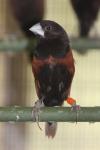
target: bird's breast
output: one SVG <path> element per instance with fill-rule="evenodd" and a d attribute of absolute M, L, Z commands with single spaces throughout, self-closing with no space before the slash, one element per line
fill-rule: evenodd
<path fill-rule="evenodd" d="M 72 52 L 70 51 L 64 56 L 66 57 L 60 58 L 56 58 L 51 55 L 47 58 L 43 59 L 41 59 L 34 57 L 33 60 L 32 64 L 32 68 L 34 75 L 36 73 L 37 74 L 42 67 L 46 65 L 48 65 L 50 69 L 56 68 L 54 67 L 57 65 L 62 65 L 66 66 L 67 69 L 68 67 L 69 73 L 70 71 L 73 75 L 75 70 L 74 64 L 74 60 L 72 54 Z"/>

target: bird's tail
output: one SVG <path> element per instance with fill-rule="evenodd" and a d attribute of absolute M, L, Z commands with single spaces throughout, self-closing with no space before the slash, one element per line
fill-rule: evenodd
<path fill-rule="evenodd" d="M 54 138 L 55 135 L 57 130 L 57 122 L 46 122 L 45 125 L 45 135 L 48 136 L 48 139 L 49 137 Z"/>

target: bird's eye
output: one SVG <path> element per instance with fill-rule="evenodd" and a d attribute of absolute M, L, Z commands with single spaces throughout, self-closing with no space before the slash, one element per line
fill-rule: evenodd
<path fill-rule="evenodd" d="M 45 31 L 49 31 L 53 29 L 52 28 L 51 26 L 46 26 L 45 29 Z"/>

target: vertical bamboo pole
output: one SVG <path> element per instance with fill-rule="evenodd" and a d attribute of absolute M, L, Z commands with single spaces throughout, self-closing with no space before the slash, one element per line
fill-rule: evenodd
<path fill-rule="evenodd" d="M 3 68 L 4 68 L 3 77 L 4 90 L 3 92 L 4 94 L 3 105 L 25 105 L 26 100 L 27 88 L 26 90 L 27 84 L 27 60 L 25 56 L 26 55 L 22 53 L 18 54 L 6 53 L 2 52 L 4 53 L 2 54 L 4 59 Z M 25 149 L 25 125 L 24 123 L 20 124 L 13 124 L 5 123 L 3 126 L 3 132 L 4 136 L 2 136 L 3 138 L 4 150 L 21 150 Z M 6 39 L 10 37 L 12 38 L 12 35 L 16 34 L 17 36 L 21 36 L 21 33 L 18 27 L 17 22 L 14 18 L 10 10 L 9 1 L 7 0 L 0 0 L 0 29 L 1 27 L 0 34 L 0 38 Z M 2 72 L 1 69 L 0 71 Z M 1 56 L 1 52 L 0 54 Z"/>

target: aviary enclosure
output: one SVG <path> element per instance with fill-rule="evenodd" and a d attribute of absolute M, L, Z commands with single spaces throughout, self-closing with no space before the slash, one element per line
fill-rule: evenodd
<path fill-rule="evenodd" d="M 100 83 L 100 66 L 99 68 L 100 60 L 100 51 L 99 53 L 100 45 L 99 39 L 100 37 L 100 19 L 99 11 L 95 22 L 91 28 L 89 35 L 89 38 L 83 38 L 79 37 L 79 24 L 77 16 L 74 11 L 72 6 L 70 0 L 44 0 L 44 10 L 43 19 L 47 19 L 55 21 L 62 25 L 68 33 L 71 43 L 75 60 L 75 67 L 76 69 L 71 91 L 71 97 L 77 100 L 77 103 L 82 107 L 94 107 L 92 108 L 86 108 L 86 110 L 83 108 L 79 118 L 77 118 L 77 114 L 72 112 L 70 113 L 70 108 L 66 109 L 63 113 L 67 114 L 65 118 L 63 119 L 64 114 L 56 115 L 56 119 L 62 121 L 58 123 L 58 130 L 56 135 L 53 140 L 46 138 L 44 132 L 44 123 L 39 123 L 43 131 L 39 129 L 36 123 L 30 122 L 11 122 L 19 120 L 18 116 L 22 117 L 21 119 L 25 121 L 25 118 L 27 121 L 32 120 L 31 115 L 31 110 L 34 103 L 37 99 L 34 83 L 34 79 L 32 73 L 31 65 L 29 60 L 29 56 L 26 49 L 27 49 L 28 40 L 23 33 L 17 20 L 12 12 L 12 8 L 8 0 L 0 0 L 0 102 L 1 110 L 0 117 L 1 121 L 9 121 L 4 123 L 0 123 L 0 150 L 29 150 L 33 149 L 38 150 L 50 149 L 54 150 L 58 149 L 59 150 L 99 150 L 100 144 L 100 136 L 99 132 L 100 124 L 98 121 L 100 121 L 100 108 L 95 106 L 100 106 Z M 51 118 L 55 119 L 55 115 L 52 113 L 52 109 L 46 110 L 46 111 L 51 113 Z M 48 116 L 44 116 L 44 120 L 49 120 Z M 29 108 L 23 109 L 24 106 L 30 106 Z M 39 117 L 42 121 L 43 114 Z M 65 101 L 65 107 L 68 107 L 68 105 Z M 65 119 L 68 122 L 61 122 Z M 18 106 L 21 106 L 22 112 L 20 109 Z M 14 111 L 13 106 L 16 106 Z M 12 106 L 9 108 L 5 106 Z M 77 121 L 84 121 L 82 122 L 76 122 Z M 16 114 L 18 115 L 16 119 Z M 70 115 L 73 117 L 71 119 Z M 5 109 L 2 108 L 5 107 Z"/>

